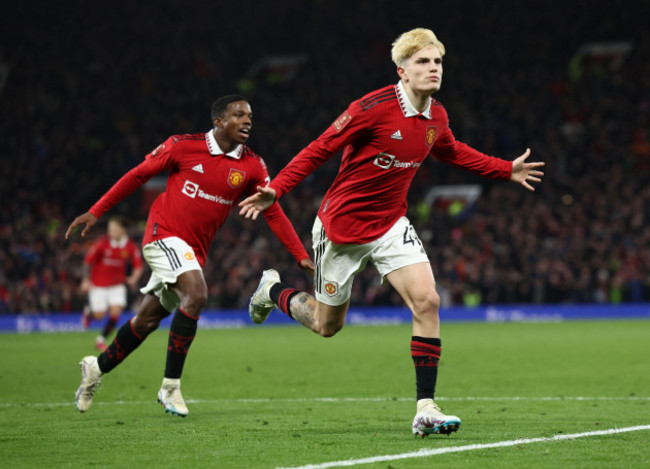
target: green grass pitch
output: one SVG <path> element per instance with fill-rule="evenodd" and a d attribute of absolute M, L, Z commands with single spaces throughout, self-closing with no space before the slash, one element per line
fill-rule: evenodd
<path fill-rule="evenodd" d="M 184 419 L 167 415 L 156 401 L 164 367 L 167 330 L 157 331 L 119 367 L 106 376 L 92 407 L 85 415 L 76 411 L 72 398 L 80 380 L 79 359 L 94 352 L 94 333 L 0 335 L 0 460 L 5 468 L 62 467 L 259 468 L 292 467 L 437 449 L 650 425 L 650 321 L 582 321 L 546 324 L 443 324 L 443 349 L 436 396 L 442 409 L 463 419 L 459 433 L 422 439 L 413 437 L 409 428 L 415 411 L 414 371 L 410 356 L 410 326 L 347 327 L 332 339 L 323 339 L 300 327 L 263 326 L 228 330 L 200 330 L 189 354 L 181 388 L 191 413 Z M 352 467 L 393 469 L 432 467 L 477 468 L 495 467 L 650 468 L 650 429 L 556 441 L 548 441 L 360 464 Z"/>

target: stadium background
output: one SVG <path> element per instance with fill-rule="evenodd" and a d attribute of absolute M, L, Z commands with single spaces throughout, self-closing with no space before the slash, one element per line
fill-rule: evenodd
<path fill-rule="evenodd" d="M 171 134 L 209 130 L 210 103 L 218 96 L 238 91 L 250 99 L 255 117 L 250 147 L 264 157 L 273 176 L 305 145 L 318 136 L 354 98 L 398 80 L 389 56 L 390 44 L 400 32 L 418 26 L 431 27 L 447 47 L 443 88 L 436 96 L 447 108 L 457 138 L 489 154 L 513 159 L 530 146 L 534 159 L 547 162 L 546 175 L 534 194 L 506 183 L 489 183 L 431 160 L 421 168 L 410 192 L 410 217 L 427 248 L 445 305 L 650 302 L 650 41 L 647 34 L 648 2 L 578 1 L 485 2 L 477 0 L 426 2 L 345 1 L 205 2 L 128 2 L 120 0 L 103 9 L 85 2 L 15 3 L 0 17 L 0 172 L 0 312 L 78 311 L 86 297 L 78 293 L 83 255 L 91 239 L 64 241 L 63 232 L 74 217 L 83 212 L 122 175 Z M 288 282 L 307 289 L 310 283 L 262 222 L 247 222 L 234 213 L 215 239 L 205 271 L 210 291 L 209 308 L 244 308 L 263 268 L 275 266 Z M 319 201 L 338 170 L 336 157 L 280 202 L 306 245 Z M 429 188 L 448 184 L 480 184 L 484 190 L 475 204 L 456 213 L 423 202 Z M 352 302 L 359 305 L 401 304 L 390 288 L 378 284 L 374 270 L 369 268 L 356 278 Z M 147 214 L 147 192 L 140 191 L 112 210 L 130 217 L 137 238 Z M 596 42 L 617 43 L 626 42 L 615 55 L 577 54 L 584 45 Z M 90 238 L 104 234 L 104 226 L 97 226 Z"/>

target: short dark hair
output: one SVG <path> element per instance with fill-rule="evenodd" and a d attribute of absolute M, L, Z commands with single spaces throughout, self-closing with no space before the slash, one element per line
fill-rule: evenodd
<path fill-rule="evenodd" d="M 217 117 L 223 117 L 227 109 L 228 105 L 234 102 L 240 101 L 244 101 L 249 102 L 246 98 L 240 95 L 233 94 L 231 95 L 227 95 L 219 98 L 213 102 L 211 110 L 211 117 L 213 120 Z"/>
<path fill-rule="evenodd" d="M 128 224 L 127 218 L 121 215 L 112 215 L 108 220 L 108 222 L 114 222 L 120 225 L 121 227 L 126 229 Z"/>

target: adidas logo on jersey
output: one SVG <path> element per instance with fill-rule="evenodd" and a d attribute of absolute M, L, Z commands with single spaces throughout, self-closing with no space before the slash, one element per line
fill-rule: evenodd
<path fill-rule="evenodd" d="M 396 132 L 391 135 L 391 139 L 401 140 L 403 139 L 401 134 L 400 130 L 397 130 Z"/>
<path fill-rule="evenodd" d="M 198 164 L 191 169 L 199 173 L 203 174 L 204 172 L 202 165 L 203 164 Z"/>

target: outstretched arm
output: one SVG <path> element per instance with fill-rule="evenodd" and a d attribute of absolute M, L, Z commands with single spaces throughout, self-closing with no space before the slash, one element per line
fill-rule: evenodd
<path fill-rule="evenodd" d="M 527 149 L 526 152 L 514 160 L 512 166 L 512 171 L 510 179 L 511 180 L 520 184 L 530 191 L 535 191 L 534 187 L 529 184 L 529 182 L 541 182 L 541 178 L 544 174 L 543 172 L 536 169 L 544 166 L 545 162 L 536 162 L 526 163 L 525 161 L 530 155 L 530 149 Z"/>
<path fill-rule="evenodd" d="M 437 138 L 431 153 L 436 158 L 446 163 L 484 177 L 496 179 L 508 179 L 520 184 L 529 190 L 534 191 L 529 182 L 540 182 L 544 173 L 536 169 L 545 165 L 544 161 L 527 163 L 525 161 L 531 154 L 530 149 L 513 161 L 506 160 L 486 155 L 455 139 L 451 130 L 448 129 Z"/>

